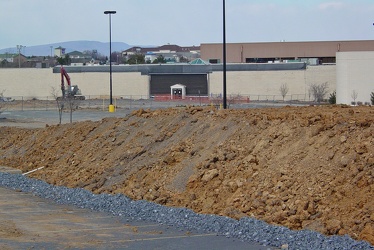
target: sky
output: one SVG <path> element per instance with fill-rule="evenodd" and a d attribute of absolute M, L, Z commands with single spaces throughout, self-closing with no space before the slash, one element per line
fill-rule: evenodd
<path fill-rule="evenodd" d="M 153 45 L 176 44 L 182 46 L 191 46 L 203 43 L 222 43 L 223 11 L 223 0 L 44 0 L 0 0 L 0 49 L 13 47 L 17 45 L 30 46 L 62 42 L 83 40 L 109 42 L 109 16 L 104 14 L 105 9 L 118 11 L 111 19 L 113 42 L 123 42 L 133 45 Z M 228 43 L 233 43 L 295 41 L 329 41 L 352 40 L 374 40 L 374 0 L 226 0 L 226 39 Z"/>

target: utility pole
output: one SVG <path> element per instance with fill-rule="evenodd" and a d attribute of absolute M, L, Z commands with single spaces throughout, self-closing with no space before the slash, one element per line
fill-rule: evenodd
<path fill-rule="evenodd" d="M 17 45 L 18 54 L 18 58 L 19 68 L 21 67 L 20 59 L 21 49 L 27 46 Z"/>

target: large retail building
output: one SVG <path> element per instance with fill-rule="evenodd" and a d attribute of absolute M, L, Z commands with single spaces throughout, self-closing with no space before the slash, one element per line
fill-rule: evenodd
<path fill-rule="evenodd" d="M 227 44 L 227 94 L 235 97 L 239 96 L 244 97 L 248 100 L 313 100 L 310 91 L 311 85 L 327 83 L 328 93 L 325 97 L 336 90 L 338 103 L 351 104 L 352 101 L 366 103 L 370 102 L 370 95 L 374 90 L 374 41 L 329 41 L 325 42 L 296 42 Z M 222 95 L 223 70 L 222 61 L 222 44 L 201 44 L 201 58 L 211 63 L 194 64 L 182 63 L 167 64 L 113 65 L 113 95 L 118 98 L 141 99 L 159 95 L 171 97 L 177 85 L 187 97 L 196 96 L 218 97 Z M 22 98 L 26 97 L 44 99 L 50 94 L 52 88 L 58 89 L 60 85 L 59 66 L 52 69 L 0 69 L 0 89 L 5 89 L 8 96 Z M 84 95 L 88 96 L 107 96 L 109 92 L 109 65 L 100 66 L 65 66 L 73 83 L 78 85 Z M 281 87 L 287 85 L 288 91 L 284 98 L 281 94 Z"/>
<path fill-rule="evenodd" d="M 227 49 L 227 63 L 262 63 L 300 60 L 313 59 L 317 59 L 317 64 L 336 63 L 336 53 L 339 52 L 366 51 L 374 51 L 374 40 L 359 40 L 355 41 L 321 41 L 299 42 L 275 42 L 253 43 L 229 43 L 226 45 Z M 222 54 L 223 49 L 222 44 L 201 44 L 201 58 L 211 63 L 222 63 L 223 53 Z M 312 64 L 316 61 L 311 60 Z"/>
<path fill-rule="evenodd" d="M 311 66 L 306 69 L 307 73 L 311 67 L 334 65 L 329 74 L 330 78 L 320 78 L 319 74 L 326 71 L 319 69 L 312 74 L 305 74 L 310 77 L 305 79 L 305 90 L 307 91 L 308 85 L 322 83 L 321 80 L 329 83 L 330 91 L 336 90 L 338 103 L 350 104 L 354 102 L 370 103 L 370 95 L 374 94 L 374 74 L 372 69 L 374 68 L 374 40 L 357 40 L 353 41 L 319 41 L 297 42 L 289 42 L 241 43 L 227 43 L 227 63 L 270 63 L 293 62 L 304 62 Z M 223 48 L 222 44 L 201 44 L 201 58 L 211 63 L 222 63 L 223 53 Z M 300 86 L 304 85 L 301 80 L 298 84 L 292 86 Z M 336 76 L 336 79 L 331 78 L 332 74 Z"/>

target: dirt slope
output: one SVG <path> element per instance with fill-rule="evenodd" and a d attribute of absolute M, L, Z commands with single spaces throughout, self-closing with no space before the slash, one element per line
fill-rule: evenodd
<path fill-rule="evenodd" d="M 140 110 L 125 118 L 111 118 L 96 122 L 82 122 L 71 125 L 51 126 L 41 129 L 28 129 L 0 127 L 0 164 L 21 169 L 25 172 L 41 167 L 45 167 L 29 176 L 42 179 L 52 184 L 86 188 L 96 193 L 123 193 L 135 199 L 145 199 L 169 206 L 184 206 L 201 213 L 212 213 L 239 218 L 243 216 L 253 216 L 273 224 L 284 225 L 293 229 L 307 228 L 327 234 L 348 234 L 354 238 L 367 240 L 374 245 L 374 109 L 370 107 L 327 106 L 323 107 L 296 107 L 238 110 L 217 110 L 192 107 L 188 108 L 148 111 Z"/>

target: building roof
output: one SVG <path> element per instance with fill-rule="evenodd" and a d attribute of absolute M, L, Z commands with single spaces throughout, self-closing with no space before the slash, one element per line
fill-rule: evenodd
<path fill-rule="evenodd" d="M 18 57 L 19 54 L 17 53 L 8 53 L 6 54 L 0 54 L 0 58 L 3 59 Z M 20 54 L 21 57 L 26 57 L 22 54 Z"/>
<path fill-rule="evenodd" d="M 374 51 L 374 40 L 355 40 L 351 41 L 317 41 L 295 42 L 284 42 L 286 41 L 274 42 L 238 43 L 227 43 L 227 62 L 232 63 L 241 63 L 246 62 L 246 59 L 255 58 L 331 58 L 335 58 L 337 52 L 352 51 Z M 201 44 L 201 58 L 206 60 L 215 59 L 222 59 L 223 56 L 222 51 L 222 43 Z"/>
<path fill-rule="evenodd" d="M 194 60 L 189 63 L 189 64 L 194 65 L 207 65 L 211 64 L 205 61 L 200 58 L 198 58 Z"/>
<path fill-rule="evenodd" d="M 13 56 L 13 54 L 0 54 L 0 59 L 5 59 L 14 57 Z"/>
<path fill-rule="evenodd" d="M 183 47 L 178 45 L 174 45 L 168 44 L 166 45 L 164 45 L 156 47 L 142 47 L 136 46 L 123 51 L 125 53 L 138 53 L 145 54 L 149 52 L 167 51 L 180 52 L 181 52 L 199 51 L 201 46 L 191 46 Z"/>
<path fill-rule="evenodd" d="M 78 51 L 73 51 L 69 53 L 66 53 L 70 56 L 83 56 L 84 54 L 82 52 Z"/>

